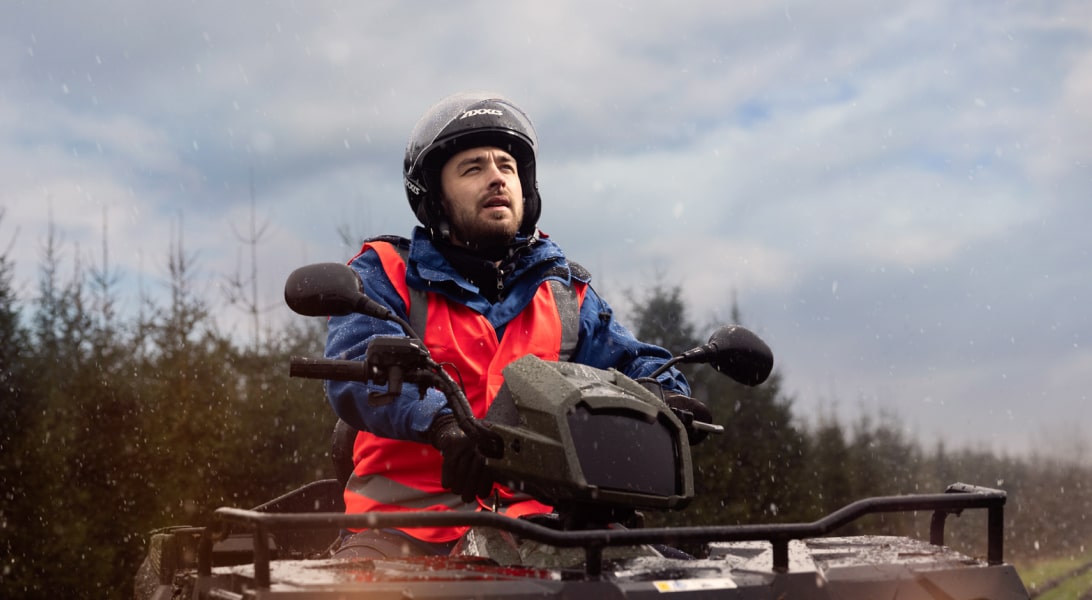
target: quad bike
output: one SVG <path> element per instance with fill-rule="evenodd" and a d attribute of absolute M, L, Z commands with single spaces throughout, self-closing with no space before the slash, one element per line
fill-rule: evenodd
<path fill-rule="evenodd" d="M 518 519 L 489 511 L 344 514 L 345 456 L 334 456 L 339 478 L 314 482 L 253 509 L 219 508 L 210 526 L 170 528 L 153 533 L 148 555 L 136 579 L 137 598 L 259 599 L 378 598 L 650 598 L 673 592 L 672 598 L 959 599 L 1028 599 L 1028 594 L 1013 567 L 1002 560 L 1004 491 L 954 483 L 943 493 L 865 498 L 810 523 L 759 525 L 641 528 L 641 511 L 683 508 L 694 496 L 689 431 L 717 432 L 718 426 L 694 420 L 692 413 L 670 409 L 654 392 L 618 372 L 524 357 L 505 368 L 505 382 L 484 419 L 476 419 L 459 385 L 429 354 L 410 325 L 364 295 L 356 272 L 342 264 L 324 263 L 300 268 L 286 282 L 285 299 L 295 312 L 312 317 L 361 313 L 396 322 L 409 334 L 404 338 L 376 338 L 362 361 L 292 358 L 291 375 L 331 380 L 374 382 L 398 394 L 406 382 L 445 393 L 461 428 L 476 441 L 496 479 L 555 508 L 555 514 Z M 467 526 L 471 528 L 450 555 L 393 559 L 336 559 L 328 552 L 344 529 Z M 760 385 L 772 370 L 772 352 L 760 338 L 740 326 L 717 329 L 708 343 L 673 358 L 663 369 L 680 362 L 702 362 L 746 385 Z M 833 537 L 835 530 L 872 513 L 932 511 L 929 540 L 874 535 Z M 973 509 L 987 511 L 986 559 L 968 557 L 944 545 L 945 517 Z M 702 544 L 706 550 L 699 559 L 675 548 L 683 544 Z"/>

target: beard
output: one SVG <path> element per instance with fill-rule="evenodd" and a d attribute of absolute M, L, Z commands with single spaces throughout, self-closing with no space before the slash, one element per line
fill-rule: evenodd
<path fill-rule="evenodd" d="M 453 207 L 449 210 L 448 219 L 451 229 L 451 239 L 461 245 L 473 251 L 489 252 L 501 248 L 505 248 L 515 239 L 522 221 L 522 202 L 513 202 L 510 209 L 514 218 L 510 219 L 490 219 L 482 215 L 476 206 L 471 210 L 459 210 Z"/>

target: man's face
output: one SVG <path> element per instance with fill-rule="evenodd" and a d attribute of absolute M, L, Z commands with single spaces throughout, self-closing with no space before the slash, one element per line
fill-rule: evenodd
<path fill-rule="evenodd" d="M 470 247 L 499 245 L 509 243 L 519 230 L 523 216 L 523 194 L 515 159 L 505 151 L 494 147 L 479 147 L 459 152 L 449 159 L 441 170 L 441 185 L 443 192 L 443 205 L 451 224 L 453 241 Z"/>

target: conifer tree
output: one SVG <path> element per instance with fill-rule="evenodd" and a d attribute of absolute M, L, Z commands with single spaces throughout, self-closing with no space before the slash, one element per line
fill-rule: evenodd
<path fill-rule="evenodd" d="M 36 412 L 30 381 L 30 335 L 21 323 L 18 298 L 14 286 L 14 264 L 9 257 L 11 244 L 5 243 L 0 249 L 0 487 L 4 488 L 5 501 L 0 504 L 0 522 L 10 525 L 0 528 L 0 570 L 5 573 L 0 579 L 4 584 L 4 588 L 13 594 L 30 594 L 34 588 L 34 536 L 23 527 L 10 526 L 14 524 L 33 523 L 35 515 L 32 508 L 36 500 L 35 486 L 27 484 L 37 475 L 35 465 L 35 451 L 27 435 L 27 431 L 34 421 Z M 3 223 L 4 211 L 0 206 L 0 223 Z"/>
<path fill-rule="evenodd" d="M 664 515 L 664 522 L 706 523 L 761 522 L 784 521 L 807 510 L 799 483 L 806 447 L 805 438 L 793 423 L 790 401 L 780 394 L 780 376 L 775 372 L 767 382 L 755 389 L 733 382 L 707 366 L 696 366 L 684 371 L 692 385 L 694 395 L 710 407 L 716 423 L 726 428 L 724 434 L 711 435 L 692 449 L 696 497 L 684 515 Z M 694 332 L 696 327 L 688 318 L 680 287 L 669 288 L 658 284 L 653 286 L 642 303 L 634 307 L 635 335 L 641 340 L 663 346 L 676 353 L 702 344 Z M 738 307 L 732 306 L 733 321 L 740 322 Z"/>

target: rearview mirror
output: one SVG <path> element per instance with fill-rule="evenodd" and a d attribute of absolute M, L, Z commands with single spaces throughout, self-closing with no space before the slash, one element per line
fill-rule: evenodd
<path fill-rule="evenodd" d="M 362 290 L 362 283 L 354 270 L 345 264 L 337 263 L 319 263 L 301 267 L 292 272 L 286 280 L 284 295 L 286 303 L 294 312 L 306 316 L 344 316 L 357 311 L 357 307 L 367 300 Z"/>

